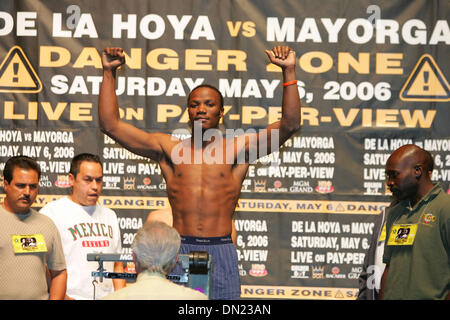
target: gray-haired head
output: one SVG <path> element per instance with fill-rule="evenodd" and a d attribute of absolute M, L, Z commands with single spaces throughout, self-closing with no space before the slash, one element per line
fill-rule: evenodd
<path fill-rule="evenodd" d="M 151 272 L 158 272 L 166 275 L 170 273 L 176 262 L 181 243 L 180 235 L 176 230 L 165 223 L 157 221 L 145 223 L 143 227 L 138 231 L 131 247 L 141 270 L 147 270 Z"/>

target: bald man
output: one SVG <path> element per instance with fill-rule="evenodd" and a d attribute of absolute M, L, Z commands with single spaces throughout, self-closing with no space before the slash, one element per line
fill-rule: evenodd
<path fill-rule="evenodd" d="M 429 299 L 449 299 L 450 279 L 450 196 L 443 191 L 438 183 L 433 184 L 431 180 L 431 173 L 433 169 L 433 158 L 428 152 L 415 145 L 404 145 L 392 153 L 386 164 L 386 170 L 387 184 L 393 195 L 399 202 L 390 209 L 386 224 L 386 238 L 383 261 L 386 265 L 381 281 L 380 299 L 412 299 L 416 300 Z"/>

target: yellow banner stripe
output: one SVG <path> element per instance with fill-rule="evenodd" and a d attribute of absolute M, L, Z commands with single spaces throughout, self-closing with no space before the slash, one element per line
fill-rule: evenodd
<path fill-rule="evenodd" d="M 259 212 L 281 212 L 304 213 L 318 213 L 341 214 L 379 214 L 389 203 L 382 202 L 340 201 L 304 200 L 277 200 L 255 199 L 239 199 L 236 211 Z"/>
<path fill-rule="evenodd" d="M 340 214 L 378 214 L 390 203 L 384 202 L 341 201 L 305 200 L 284 200 L 248 199 L 240 199 L 235 211 L 253 212 L 315 213 Z M 99 200 L 100 204 L 113 209 L 138 209 L 153 210 L 169 208 L 170 206 L 167 197 L 142 197 L 136 196 L 132 197 L 118 196 L 102 196 Z M 41 207 L 50 202 L 67 195 L 38 195 L 33 207 Z M 5 194 L 0 194 L 0 201 L 3 202 Z"/>
<path fill-rule="evenodd" d="M 325 287 L 307 287 L 285 286 L 269 286 L 247 285 L 241 285 L 241 298 L 284 299 L 303 299 L 326 300 L 355 300 L 359 290 L 356 288 L 347 288 Z"/>

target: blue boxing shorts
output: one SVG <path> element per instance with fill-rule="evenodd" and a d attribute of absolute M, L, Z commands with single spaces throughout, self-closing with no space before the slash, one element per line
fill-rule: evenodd
<path fill-rule="evenodd" d="M 192 251 L 207 251 L 212 257 L 213 264 L 211 296 L 212 300 L 235 300 L 240 299 L 240 277 L 238 267 L 238 261 L 236 249 L 232 241 L 231 236 L 219 237 L 194 237 L 181 235 L 181 245 L 179 254 L 188 254 Z M 178 263 L 170 275 L 181 275 L 184 273 L 180 265 Z"/>

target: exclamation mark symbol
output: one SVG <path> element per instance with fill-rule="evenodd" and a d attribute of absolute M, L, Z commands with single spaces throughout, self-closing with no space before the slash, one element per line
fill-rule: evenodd
<path fill-rule="evenodd" d="M 13 63 L 13 69 L 14 75 L 12 81 L 15 83 L 17 83 L 19 79 L 18 74 L 19 67 L 19 63 Z"/>
<path fill-rule="evenodd" d="M 429 73 L 428 71 L 424 71 L 424 84 L 425 84 L 423 88 L 424 91 L 428 91 L 429 89 L 428 80 L 429 82 Z"/>

